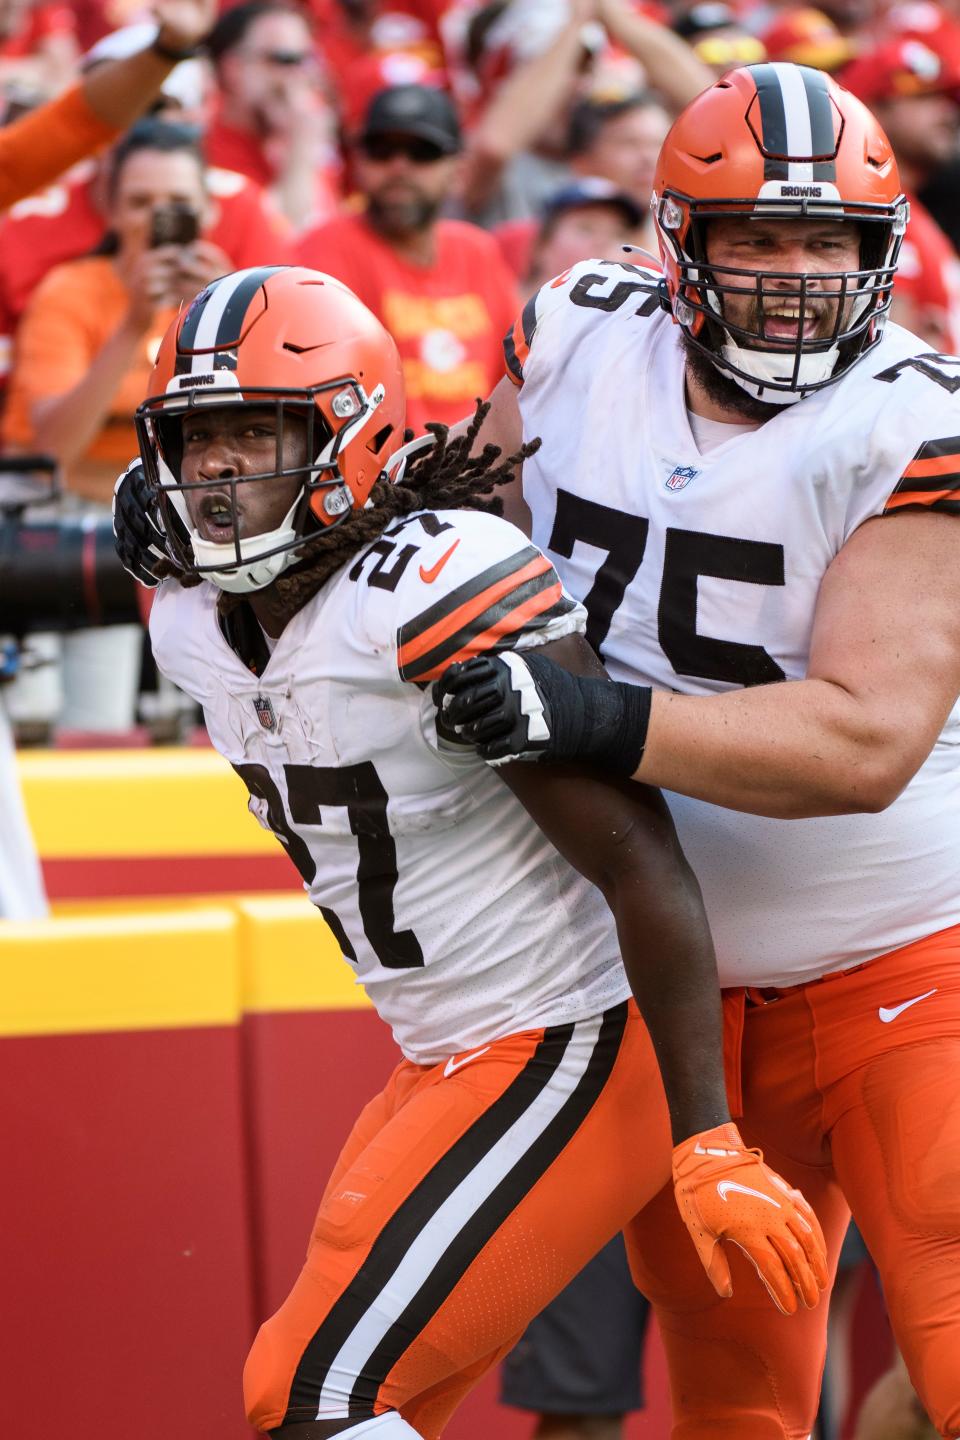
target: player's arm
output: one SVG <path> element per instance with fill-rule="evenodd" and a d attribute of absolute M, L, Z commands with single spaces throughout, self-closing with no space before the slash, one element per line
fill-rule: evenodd
<path fill-rule="evenodd" d="M 112 140 L 150 106 L 177 60 L 171 54 L 163 55 L 150 44 L 133 55 L 97 66 L 69 91 L 28 114 L 0 132 L 0 211 L 48 184 L 70 166 Z M 157 0 L 152 8 L 160 26 L 157 43 L 170 52 L 192 48 L 204 37 L 216 18 L 216 0 Z"/>
<path fill-rule="evenodd" d="M 721 1014 L 714 952 L 699 887 L 683 855 L 667 808 L 658 791 L 574 766 L 505 765 L 501 776 L 560 853 L 604 894 L 614 917 L 627 975 L 656 1052 L 667 1099 L 674 1141 L 674 1183 L 678 1204 L 708 1274 L 720 1294 L 731 1294 L 730 1272 L 720 1241 L 736 1243 L 748 1254 L 778 1307 L 788 1312 L 815 1303 L 828 1278 L 819 1227 L 806 1202 L 745 1146 L 726 1109 Z M 556 663 L 582 674 L 604 673 L 586 641 L 577 634 L 542 647 Z"/>
<path fill-rule="evenodd" d="M 529 658 L 550 738 L 538 751 L 550 759 L 575 757 L 616 773 L 737 810 L 783 818 L 880 811 L 893 802 L 927 757 L 960 691 L 960 530 L 953 515 L 914 512 L 870 520 L 859 528 L 837 555 L 824 577 L 815 614 L 807 678 L 711 696 L 686 696 L 609 682 L 571 679 L 536 655 Z M 463 679 L 449 716 L 487 757 L 538 753 L 527 744 L 510 680 L 501 673 L 468 676 Z M 453 691 L 459 685 L 456 674 L 447 681 Z"/>

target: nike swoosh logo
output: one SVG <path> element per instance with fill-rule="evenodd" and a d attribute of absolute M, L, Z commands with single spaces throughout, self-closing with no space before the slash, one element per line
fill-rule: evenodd
<path fill-rule="evenodd" d="M 445 1077 L 449 1077 L 458 1070 L 489 1051 L 491 1047 L 488 1045 L 459 1059 L 452 1057 L 446 1062 L 443 1073 Z"/>
<path fill-rule="evenodd" d="M 726 1201 L 729 1191 L 738 1192 L 758 1198 L 771 1204 L 776 1208 L 781 1208 L 778 1202 L 770 1196 L 756 1190 L 733 1181 L 725 1181 L 717 1183 L 717 1189 L 722 1200 Z"/>
<path fill-rule="evenodd" d="M 889 1023 L 896 1019 L 899 1015 L 912 1006 L 936 993 L 938 986 L 933 989 L 893 1007 L 880 1007 L 878 1012 L 881 1022 Z"/>
<path fill-rule="evenodd" d="M 434 582 L 460 542 L 459 537 L 431 568 L 425 569 L 422 563 L 419 568 L 420 579 L 425 583 L 430 584 Z"/>

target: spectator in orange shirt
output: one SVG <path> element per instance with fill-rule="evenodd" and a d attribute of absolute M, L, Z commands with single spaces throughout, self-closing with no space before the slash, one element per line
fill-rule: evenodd
<path fill-rule="evenodd" d="M 61 461 L 68 490 L 90 500 L 109 502 L 117 472 L 137 448 L 133 416 L 151 369 L 155 344 L 178 305 L 232 266 L 221 250 L 201 237 L 192 243 L 150 245 L 151 226 L 156 211 L 173 205 L 194 214 L 201 232 L 209 213 L 202 158 L 189 129 L 151 121 L 135 127 L 114 151 L 108 197 L 110 230 L 98 253 L 55 267 L 35 290 L 19 328 L 4 427 L 7 443 L 17 450 L 45 450 Z"/>
<path fill-rule="evenodd" d="M 278 207 L 296 229 L 329 217 L 337 206 L 339 158 L 333 143 L 333 115 L 324 95 L 313 35 L 302 10 L 284 0 L 252 0 L 225 11 L 211 34 L 208 49 L 215 66 L 220 96 L 217 110 L 203 144 L 209 163 L 247 175 L 269 191 Z"/>
<path fill-rule="evenodd" d="M 439 217 L 456 184 L 461 142 L 460 128 L 452 100 L 444 93 L 429 86 L 407 85 L 382 90 L 370 103 L 353 157 L 355 175 L 366 204 L 362 214 L 342 216 L 304 234 L 298 248 L 299 263 L 333 274 L 353 289 L 395 337 L 404 366 L 408 423 L 419 432 L 427 419 L 452 424 L 461 418 L 502 372 L 501 344 L 518 298 L 515 282 L 493 237 L 472 224 Z"/>

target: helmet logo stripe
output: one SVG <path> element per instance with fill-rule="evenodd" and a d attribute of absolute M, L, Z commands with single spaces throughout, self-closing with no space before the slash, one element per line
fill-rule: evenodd
<path fill-rule="evenodd" d="M 764 158 L 764 180 L 788 180 L 788 168 L 785 158 L 788 154 L 787 127 L 783 89 L 774 64 L 763 64 L 750 68 L 756 85 L 759 104 Z"/>

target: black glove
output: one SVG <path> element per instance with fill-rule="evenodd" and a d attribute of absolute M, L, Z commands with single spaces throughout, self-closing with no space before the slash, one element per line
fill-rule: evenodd
<path fill-rule="evenodd" d="M 583 761 L 628 777 L 634 774 L 644 751 L 652 690 L 599 678 L 576 676 L 529 648 L 521 652 L 479 656 L 451 666 L 434 685 L 433 698 L 440 712 L 440 723 L 474 746 L 481 758 L 495 765 L 516 760 Z"/>
<path fill-rule="evenodd" d="M 177 568 L 167 548 L 165 531 L 157 507 L 155 497 L 147 482 L 142 463 L 138 460 L 131 463 L 117 481 L 114 489 L 112 511 L 116 550 L 123 566 L 138 582 L 148 588 L 155 588 L 162 579 L 176 572 Z"/>

